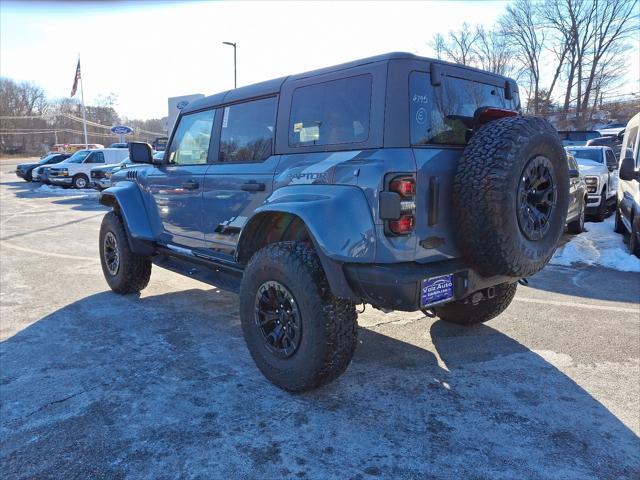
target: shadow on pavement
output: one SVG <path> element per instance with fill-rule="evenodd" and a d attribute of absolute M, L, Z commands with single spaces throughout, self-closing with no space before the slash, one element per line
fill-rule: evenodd
<path fill-rule="evenodd" d="M 598 266 L 579 266 L 569 267 L 553 265 L 547 265 L 542 271 L 528 279 L 528 287 L 561 294 L 590 299 L 605 300 L 638 304 L 640 300 L 640 275 L 635 272 L 625 272 Z"/>
<path fill-rule="evenodd" d="M 246 350 L 239 326 L 237 296 L 212 290 L 193 289 L 159 296 L 125 298 L 105 291 L 61 308 L 0 344 L 2 401 L 1 452 L 3 478 L 343 478 L 561 478 L 566 479 L 639 478 L 639 438 L 591 395 L 540 356 L 489 326 L 463 328 L 426 320 L 405 325 L 411 344 L 368 329 L 359 329 L 360 344 L 352 365 L 340 379 L 325 388 L 295 396 L 277 389 L 261 376 Z"/>

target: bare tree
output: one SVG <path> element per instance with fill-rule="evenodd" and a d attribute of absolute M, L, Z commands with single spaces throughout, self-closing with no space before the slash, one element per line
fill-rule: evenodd
<path fill-rule="evenodd" d="M 477 32 L 471 29 L 468 23 L 464 23 L 461 29 L 456 31 L 449 31 L 446 38 L 440 34 L 436 34 L 430 44 L 439 59 L 445 58 L 456 63 L 464 65 L 473 65 L 475 61 L 475 56 L 474 43 L 477 38 Z"/>
<path fill-rule="evenodd" d="M 476 41 L 474 46 L 472 47 L 474 52 L 478 67 L 499 75 L 510 75 L 513 69 L 512 60 L 513 49 L 509 46 L 507 37 L 502 32 L 494 30 L 486 30 L 483 26 L 478 26 L 476 30 Z"/>
<path fill-rule="evenodd" d="M 519 60 L 530 81 L 533 99 L 534 114 L 537 114 L 540 85 L 540 59 L 545 39 L 545 31 L 542 27 L 537 10 L 532 0 L 516 0 L 513 4 L 508 6 L 505 15 L 500 19 L 499 23 L 505 36 L 516 53 L 515 58 Z"/>
<path fill-rule="evenodd" d="M 620 52 L 620 47 L 626 38 L 634 32 L 638 32 L 637 0 L 593 0 L 593 29 L 592 42 L 589 46 L 588 54 L 590 67 L 582 99 L 578 96 L 578 108 L 579 112 L 585 112 L 589 105 L 590 97 L 601 68 L 601 64 L 609 52 L 617 49 L 616 53 Z"/>

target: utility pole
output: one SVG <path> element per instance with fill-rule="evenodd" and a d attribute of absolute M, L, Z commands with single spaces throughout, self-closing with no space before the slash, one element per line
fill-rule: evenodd
<path fill-rule="evenodd" d="M 222 42 L 223 44 L 228 45 L 233 47 L 234 51 L 234 89 L 237 88 L 237 59 L 236 54 L 237 46 L 235 42 Z"/>

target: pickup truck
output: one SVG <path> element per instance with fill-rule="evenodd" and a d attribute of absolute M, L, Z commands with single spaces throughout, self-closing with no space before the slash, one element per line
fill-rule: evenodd
<path fill-rule="evenodd" d="M 598 221 L 603 221 L 616 202 L 616 193 L 618 177 L 618 161 L 612 148 L 603 146 L 567 147 L 567 152 L 574 156 L 581 172 L 584 176 L 587 187 L 587 198 L 586 215 Z"/>
<path fill-rule="evenodd" d="M 71 157 L 55 166 L 48 169 L 49 176 L 48 179 L 51 184 L 55 185 L 80 189 L 88 188 L 90 185 L 90 172 L 93 167 L 109 164 L 115 164 L 120 162 L 128 156 L 128 150 L 124 149 L 98 149 L 86 150 L 78 150 Z"/>

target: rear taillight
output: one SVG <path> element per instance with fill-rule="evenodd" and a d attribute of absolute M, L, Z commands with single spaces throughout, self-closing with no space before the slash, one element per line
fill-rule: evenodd
<path fill-rule="evenodd" d="M 411 176 L 402 175 L 404 176 L 398 176 L 392 179 L 389 184 L 389 191 L 396 193 L 400 196 L 400 217 L 389 219 L 387 224 L 388 232 L 394 235 L 406 235 L 411 233 L 415 227 L 415 220 L 416 206 L 415 202 L 416 186 L 415 178 Z"/>
<path fill-rule="evenodd" d="M 397 235 L 403 235 L 411 233 L 413 231 L 415 224 L 415 215 L 411 214 L 404 214 L 398 219 L 389 221 L 389 230 Z"/>
<path fill-rule="evenodd" d="M 396 177 L 390 182 L 389 189 L 390 191 L 398 193 L 403 198 L 409 197 L 413 197 L 415 194 L 415 181 L 413 177 Z"/>

